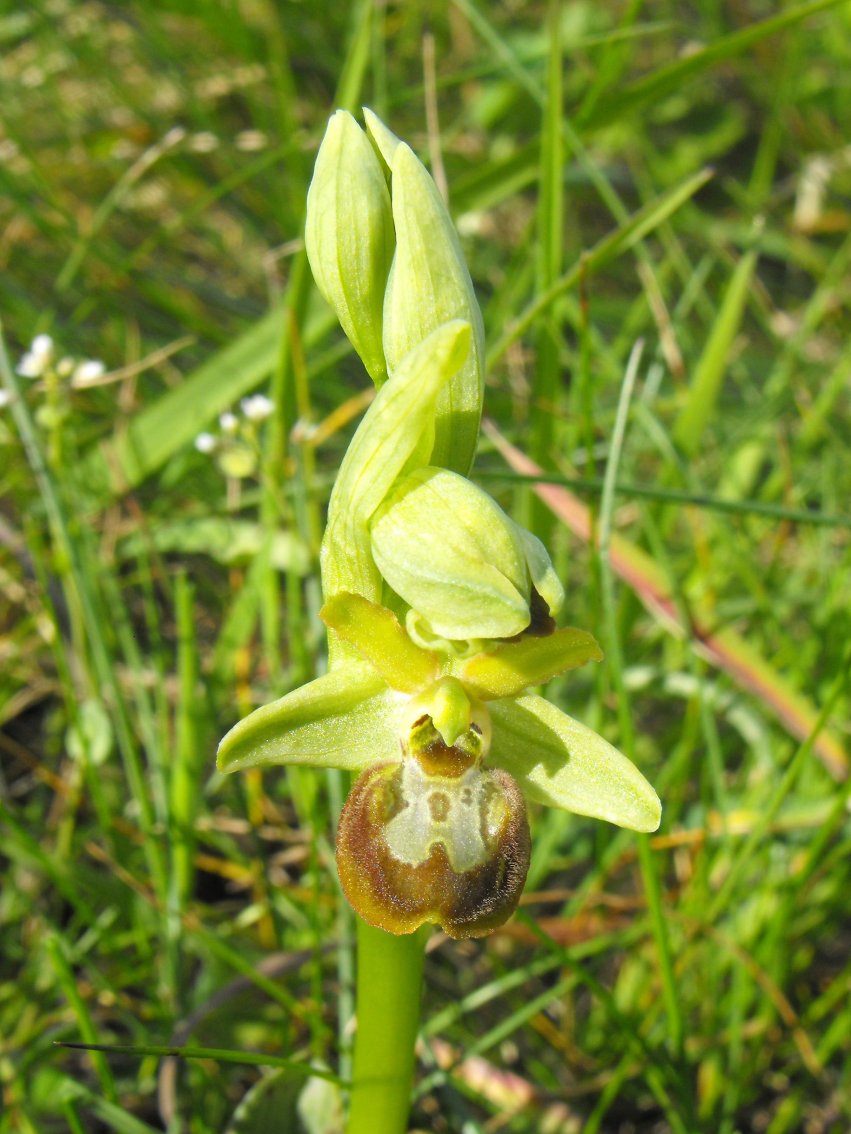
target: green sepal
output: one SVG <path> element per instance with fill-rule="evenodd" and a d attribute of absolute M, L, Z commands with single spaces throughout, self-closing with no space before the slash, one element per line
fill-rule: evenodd
<path fill-rule="evenodd" d="M 286 764 L 303 765 L 358 771 L 377 761 L 400 758 L 399 725 L 400 708 L 397 697 L 371 667 L 361 662 L 347 662 L 339 667 L 277 700 L 256 710 L 233 727 L 220 742 L 217 761 L 219 771 L 231 772 L 256 766 Z"/>
<path fill-rule="evenodd" d="M 641 832 L 654 832 L 660 824 L 661 806 L 656 792 L 634 765 L 621 753 L 591 729 L 565 714 L 537 695 L 525 695 L 512 700 L 496 701 L 488 705 L 493 719 L 492 747 L 488 762 L 507 771 L 515 778 L 527 799 L 606 821 Z"/>
<path fill-rule="evenodd" d="M 564 628 L 544 637 L 530 637 L 504 644 L 491 652 L 479 654 L 463 663 L 458 669 L 458 676 L 469 690 L 480 699 L 487 700 L 516 696 L 529 686 L 541 684 L 566 671 L 603 658 L 602 650 L 591 634 L 576 628 Z"/>
<path fill-rule="evenodd" d="M 392 153 L 391 198 L 396 235 L 396 250 L 385 294 L 383 347 L 391 375 L 405 355 L 442 323 L 459 318 L 469 322 L 473 330 L 472 348 L 465 364 L 437 399 L 434 454 L 431 463 L 467 474 L 477 445 L 484 382 L 484 332 L 481 314 L 455 229 L 444 203 L 429 173 L 406 144 L 400 142 Z"/>
<path fill-rule="evenodd" d="M 440 662 L 436 654 L 415 644 L 401 625 L 393 612 L 357 594 L 340 592 L 329 599 L 320 611 L 320 618 L 362 657 L 390 687 L 404 693 L 414 693 L 435 681 L 440 671 Z"/>
<path fill-rule="evenodd" d="M 370 550 L 369 522 L 399 476 L 428 463 L 434 441 L 434 405 L 439 392 L 463 363 L 470 350 L 470 324 L 457 320 L 440 326 L 405 357 L 389 381 L 378 392 L 346 452 L 331 497 L 321 559 L 323 590 L 327 598 L 342 590 L 363 595 L 374 601 L 381 601 L 382 582 Z"/>
<path fill-rule="evenodd" d="M 381 162 L 367 136 L 348 112 L 338 110 L 330 119 L 317 158 L 307 198 L 305 246 L 317 287 L 334 311 L 376 385 L 381 385 L 388 377 L 382 342 L 384 294 L 394 251 L 395 241 L 389 192 Z"/>

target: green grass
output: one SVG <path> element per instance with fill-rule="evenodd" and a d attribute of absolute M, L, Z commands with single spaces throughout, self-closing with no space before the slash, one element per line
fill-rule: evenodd
<path fill-rule="evenodd" d="M 308 1064 L 331 1071 L 310 1085 L 326 1099 L 349 1077 L 354 927 L 334 881 L 332 832 L 346 789 L 341 777 L 294 769 L 221 778 L 213 769 L 216 741 L 241 714 L 307 680 L 325 664 L 317 552 L 329 490 L 370 383 L 313 289 L 300 244 L 306 189 L 326 118 L 334 106 L 370 105 L 427 158 L 439 152 L 487 325 L 489 419 L 473 475 L 551 547 L 569 596 L 565 619 L 598 635 L 607 661 L 553 682 L 549 695 L 628 752 L 657 788 L 665 806 L 661 832 L 647 839 L 558 812 L 534 813 L 531 879 L 520 915 L 481 943 L 438 941 L 428 955 L 413 1128 L 451 1134 L 493 1131 L 845 1134 L 851 1124 L 849 721 L 851 422 L 849 328 L 851 28 L 848 4 L 579 3 L 313 4 L 203 0 L 113 6 L 59 0 L 0 13 L 0 307 L 13 399 L 0 413 L 0 1132 L 187 1130 L 219 1134 L 245 1099 L 241 1130 L 263 1130 L 263 1105 L 289 1113 Z M 245 477 L 195 449 L 194 438 L 255 390 L 273 396 L 279 411 L 244 440 Z M 114 382 L 48 387 L 12 372 L 36 333 L 50 332 L 62 356 L 103 359 Z M 426 35 L 434 35 L 434 74 L 422 73 Z M 531 457 L 551 495 L 514 456 Z"/>

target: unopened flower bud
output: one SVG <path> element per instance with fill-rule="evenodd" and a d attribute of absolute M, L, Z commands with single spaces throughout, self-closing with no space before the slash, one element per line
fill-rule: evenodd
<path fill-rule="evenodd" d="M 405 143 L 397 141 L 374 116 L 367 112 L 367 125 L 390 168 L 392 209 L 396 235 L 396 250 L 384 300 L 384 350 L 389 370 L 393 371 L 405 355 L 440 325 L 456 318 L 469 322 L 473 330 L 472 348 L 465 364 L 441 394 L 437 402 L 432 463 L 466 473 L 472 463 L 478 434 L 484 384 L 484 334 L 482 318 L 457 234 L 446 207 L 428 171 Z"/>
<path fill-rule="evenodd" d="M 542 579 L 552 599 L 560 597 L 558 583 L 543 547 L 537 541 L 530 545 L 521 530 L 486 493 L 461 476 L 443 469 L 427 468 L 417 470 L 402 479 L 377 514 L 371 529 L 371 546 L 376 565 L 388 584 L 429 626 L 435 635 L 451 640 L 511 638 L 528 628 L 532 619 L 533 585 Z M 533 552 L 534 571 L 530 569 L 530 556 Z"/>
<path fill-rule="evenodd" d="M 343 328 L 377 386 L 387 378 L 387 370 L 382 343 L 384 293 L 394 249 L 394 235 L 390 197 L 382 166 L 366 135 L 348 112 L 338 111 L 330 119 L 316 162 L 308 194 L 305 237 L 308 259 L 319 290 L 335 312 Z"/>

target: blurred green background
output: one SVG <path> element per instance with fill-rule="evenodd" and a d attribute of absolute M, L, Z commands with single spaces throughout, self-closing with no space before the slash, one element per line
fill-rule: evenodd
<path fill-rule="evenodd" d="M 368 397 L 369 380 L 310 283 L 301 243 L 305 193 L 327 116 L 337 106 L 371 106 L 428 161 L 455 215 L 485 317 L 490 353 L 485 432 L 473 476 L 549 545 L 568 590 L 565 619 L 598 635 L 607 661 L 554 682 L 548 695 L 627 752 L 655 785 L 665 805 L 660 833 L 647 839 L 565 814 L 534 813 L 530 883 L 518 918 L 484 942 L 431 941 L 412 1129 L 440 1132 L 846 1132 L 851 1124 L 851 965 L 848 683 L 851 377 L 851 10 L 847 3 L 775 4 L 755 0 L 369 3 L 208 0 L 114 4 L 50 0 L 0 7 L 0 314 L 6 346 L 0 414 L 0 1132 L 270 1130 L 334 1131 L 351 1050 L 353 926 L 334 879 L 332 831 L 346 788 L 342 776 L 292 770 L 223 778 L 213 770 L 217 738 L 246 711 L 308 680 L 325 665 L 317 555 L 330 484 Z M 242 1054 L 165 1063 L 142 1047 L 185 1043 Z M 294 1103 L 305 1078 L 290 1067 L 271 1074 L 251 1052 L 330 1068 Z M 91 1054 L 55 1042 L 133 1045 L 135 1054 Z M 518 452 L 540 468 L 552 491 L 542 500 Z M 275 401 L 269 416 L 241 402 L 259 392 Z"/>

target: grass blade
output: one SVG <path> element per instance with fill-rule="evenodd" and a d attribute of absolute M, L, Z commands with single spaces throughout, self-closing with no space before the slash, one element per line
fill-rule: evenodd
<path fill-rule="evenodd" d="M 221 1062 L 284 1069 L 311 1077 L 320 1078 L 343 1087 L 350 1085 L 325 1068 L 316 1067 L 301 1061 L 264 1053 L 217 1048 L 163 1045 L 134 1045 L 57 1042 L 57 1046 L 117 1055 L 143 1058 L 147 1056 L 166 1058 L 209 1059 Z"/>
<path fill-rule="evenodd" d="M 602 239 L 551 286 L 535 298 L 495 342 L 488 351 L 487 364 L 490 368 L 523 333 L 563 294 L 578 283 L 581 277 L 589 275 L 610 263 L 659 226 L 702 188 L 713 175 L 711 169 L 702 169 L 636 212 L 626 221 Z"/>
<path fill-rule="evenodd" d="M 757 261 L 758 252 L 752 249 L 739 260 L 727 287 L 722 304 L 708 341 L 695 369 L 685 404 L 674 426 L 673 437 L 687 456 L 693 455 L 697 449 L 703 432 L 711 420 L 721 387 L 731 348 L 739 328 L 748 298 L 751 280 Z"/>
<path fill-rule="evenodd" d="M 797 25 L 810 17 L 840 5 L 844 0 L 815 0 L 815 2 L 798 6 L 717 39 L 695 52 L 681 58 L 620 89 L 616 95 L 599 103 L 581 124 L 586 130 L 599 127 L 641 109 L 646 103 L 658 101 L 673 92 L 680 90 L 687 81 L 699 75 L 718 62 L 725 61 L 750 49 L 767 37 Z"/>

